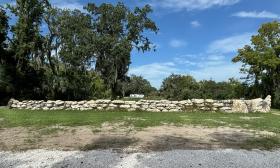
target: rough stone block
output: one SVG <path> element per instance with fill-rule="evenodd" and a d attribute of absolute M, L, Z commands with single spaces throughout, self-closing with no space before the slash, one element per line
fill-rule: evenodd
<path fill-rule="evenodd" d="M 203 104 L 204 103 L 204 99 L 192 99 L 192 101 L 191 99 L 192 103 L 197 104 Z"/>
<path fill-rule="evenodd" d="M 123 104 L 126 103 L 122 100 L 114 100 L 110 103 L 117 104 Z"/>
<path fill-rule="evenodd" d="M 127 109 L 130 108 L 130 105 L 120 105 L 120 109 L 121 108 Z"/>

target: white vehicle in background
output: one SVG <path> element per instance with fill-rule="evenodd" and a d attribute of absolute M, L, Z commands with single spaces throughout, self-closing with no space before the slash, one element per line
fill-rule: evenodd
<path fill-rule="evenodd" d="M 145 97 L 143 94 L 130 94 L 130 98 L 137 98 L 141 99 Z"/>

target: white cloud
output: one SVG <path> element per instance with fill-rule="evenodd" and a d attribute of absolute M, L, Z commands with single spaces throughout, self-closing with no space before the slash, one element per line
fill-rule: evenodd
<path fill-rule="evenodd" d="M 235 4 L 239 2 L 241 0 L 159 0 L 154 0 L 152 4 L 152 5 L 159 6 L 165 8 L 171 8 L 177 10 L 201 10 L 209 8 L 216 6 L 226 6 Z"/>
<path fill-rule="evenodd" d="M 212 79 L 216 81 L 224 81 L 232 77 L 239 79 L 241 75 L 239 72 L 240 70 L 240 64 L 227 63 L 223 63 L 223 64 L 212 66 L 205 66 L 204 68 L 196 69 L 198 70 L 193 70 L 189 73 L 193 76 L 198 80 L 207 80 Z"/>
<path fill-rule="evenodd" d="M 168 76 L 173 73 L 180 73 L 180 69 L 176 68 L 174 63 L 172 62 L 166 62 L 164 63 L 155 63 L 143 65 L 135 67 L 131 67 L 129 71 L 129 74 L 132 75 L 132 74 L 139 75 L 143 76 L 144 78 L 149 80 L 151 82 L 152 86 L 159 88 L 162 82 L 162 80 Z"/>
<path fill-rule="evenodd" d="M 201 25 L 199 21 L 193 21 L 190 23 L 192 27 L 197 28 L 195 27 L 200 27 Z"/>
<path fill-rule="evenodd" d="M 193 61 L 180 57 L 176 57 L 175 59 L 174 57 L 174 62 L 178 63 L 176 64 L 188 65 L 192 66 L 196 66 L 198 64 L 194 61 Z"/>
<path fill-rule="evenodd" d="M 185 41 L 177 39 L 174 39 L 170 41 L 169 44 L 170 46 L 174 48 L 178 48 L 186 46 L 187 44 Z"/>
<path fill-rule="evenodd" d="M 244 45 L 248 44 L 249 46 L 251 37 L 254 34 L 252 33 L 244 33 L 244 34 L 233 36 L 222 39 L 221 39 L 214 41 L 209 45 L 207 53 L 217 53 L 221 54 L 228 53 L 237 52 L 238 49 L 244 47 Z"/>
<path fill-rule="evenodd" d="M 225 56 L 223 55 L 218 55 L 214 54 L 212 55 L 208 55 L 207 59 L 211 61 L 220 61 L 225 59 Z"/>
<path fill-rule="evenodd" d="M 199 54 L 192 56 L 194 55 L 190 55 L 193 57 L 189 57 L 183 56 L 176 57 L 172 60 L 177 64 L 184 65 L 187 67 L 190 67 L 198 69 L 207 67 L 212 66 L 222 65 L 226 63 L 224 55 L 216 54 L 199 53 Z"/>
<path fill-rule="evenodd" d="M 177 64 L 189 66 L 198 66 L 198 62 L 197 60 L 202 57 L 201 56 L 199 53 L 198 55 L 192 54 L 188 54 L 184 55 L 178 56 L 173 59 L 173 62 Z"/>
<path fill-rule="evenodd" d="M 233 16 L 244 18 L 262 18 L 275 19 L 279 19 L 280 17 L 280 15 L 270 12 L 266 11 L 259 12 L 255 11 L 248 11 L 250 12 L 245 11 L 241 11 L 239 12 L 238 12 L 232 15 Z"/>

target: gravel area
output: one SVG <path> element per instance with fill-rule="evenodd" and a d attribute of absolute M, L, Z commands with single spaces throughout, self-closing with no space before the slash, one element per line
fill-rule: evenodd
<path fill-rule="evenodd" d="M 238 167 L 251 168 L 259 167 L 270 168 L 280 168 L 280 150 L 276 151 L 262 151 L 256 150 L 250 151 L 240 150 L 225 149 L 221 150 L 176 150 L 160 152 L 140 153 L 130 153 L 130 154 L 115 152 L 111 150 L 97 151 L 89 151 L 85 152 L 77 151 L 60 151 L 38 150 L 33 150 L 22 152 L 0 152 L 0 167 L 7 168 L 11 167 L 24 168 L 40 167 L 49 168 L 77 168 L 75 167 L 88 168 L 112 167 L 121 168 L 128 168 L 132 167 L 139 168 L 147 167 L 152 168 L 168 168 L 172 167 L 181 168 L 189 167 L 196 168 L 196 167 L 203 168 L 213 167 L 218 168 L 226 168 L 224 167 L 233 168 Z"/>

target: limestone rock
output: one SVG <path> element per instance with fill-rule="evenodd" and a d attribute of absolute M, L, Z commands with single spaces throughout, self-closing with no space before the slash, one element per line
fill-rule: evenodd
<path fill-rule="evenodd" d="M 124 104 L 131 105 L 136 103 L 136 101 L 125 101 Z"/>
<path fill-rule="evenodd" d="M 132 107 L 131 108 L 135 109 L 139 109 L 141 107 L 135 104 L 134 104 L 130 106 Z"/>
<path fill-rule="evenodd" d="M 192 101 L 190 100 L 182 100 L 184 101 L 179 101 L 179 104 L 184 105 L 191 105 L 192 103 Z"/>
<path fill-rule="evenodd" d="M 49 108 L 53 107 L 53 104 L 49 103 L 48 104 L 47 102 L 46 107 Z"/>
<path fill-rule="evenodd" d="M 60 106 L 64 105 L 64 101 L 58 100 L 53 103 L 57 106 Z"/>
<path fill-rule="evenodd" d="M 205 103 L 214 103 L 214 100 L 210 99 L 205 99 Z"/>
<path fill-rule="evenodd" d="M 271 100 L 269 96 L 264 100 L 260 98 L 251 100 L 251 111 L 254 112 L 261 112 L 265 113 L 270 111 L 271 102 L 270 102 Z"/>
<path fill-rule="evenodd" d="M 192 99 L 192 101 L 191 99 L 192 103 L 197 104 L 203 104 L 204 103 L 204 99 Z"/>
<path fill-rule="evenodd" d="M 105 100 L 102 99 L 94 101 L 98 104 L 105 104 L 103 103 L 107 104 L 111 102 L 111 100 Z"/>
<path fill-rule="evenodd" d="M 241 100 L 233 100 L 233 104 L 232 109 L 233 112 L 248 113 L 249 111 L 247 104 L 246 105 L 245 101 Z"/>
<path fill-rule="evenodd" d="M 269 94 L 264 100 L 263 104 L 263 108 L 264 112 L 270 112 L 271 108 L 271 97 Z"/>
<path fill-rule="evenodd" d="M 223 107 L 225 105 L 222 103 L 213 103 L 213 107 Z"/>
<path fill-rule="evenodd" d="M 113 109 L 118 107 L 118 105 L 112 103 L 108 105 L 108 107 L 113 108 Z"/>
<path fill-rule="evenodd" d="M 127 109 L 130 108 L 130 105 L 120 105 L 120 109 L 121 108 Z"/>
<path fill-rule="evenodd" d="M 123 104 L 126 103 L 122 100 L 113 100 L 112 103 L 115 104 Z"/>

